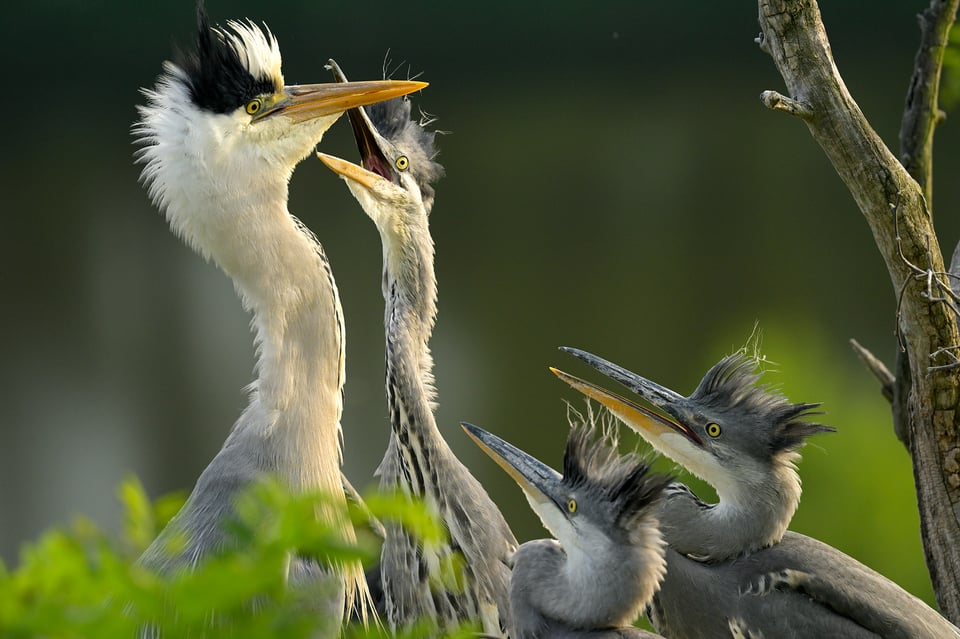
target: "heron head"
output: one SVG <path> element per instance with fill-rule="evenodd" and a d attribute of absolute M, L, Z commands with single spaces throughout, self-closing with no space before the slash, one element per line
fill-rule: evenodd
<path fill-rule="evenodd" d="M 603 538 L 624 544 L 633 544 L 642 540 L 646 548 L 651 537 L 655 546 L 659 541 L 655 506 L 670 477 L 651 473 L 649 464 L 635 454 L 622 455 L 617 451 L 616 441 L 607 435 L 596 437 L 594 427 L 586 421 L 572 425 L 567 441 L 562 474 L 498 437 L 478 427 L 464 423 L 463 428 L 480 447 L 518 483 L 531 506 L 546 527 L 564 547 L 582 549 L 588 556 Z"/>
<path fill-rule="evenodd" d="M 655 448 L 709 483 L 720 493 L 731 494 L 751 482 L 764 482 L 783 463 L 792 466 L 797 450 L 811 434 L 835 430 L 828 426 L 803 420 L 820 404 L 792 403 L 780 392 L 759 382 L 761 375 L 757 369 L 757 360 L 740 353 L 728 355 L 711 367 L 692 394 L 686 397 L 608 361 L 581 350 L 564 348 L 568 352 L 630 389 L 658 411 L 652 410 L 591 383 L 558 370 L 551 369 L 559 377 L 577 390 L 601 403 L 644 438 Z"/>
<path fill-rule="evenodd" d="M 154 89 L 144 91 L 148 104 L 139 107 L 140 119 L 134 126 L 134 135 L 141 146 L 137 159 L 146 165 L 142 174 L 158 204 L 165 207 L 170 199 L 200 183 L 213 190 L 218 184 L 225 193 L 262 188 L 277 184 L 285 186 L 295 165 L 309 153 L 331 125 L 345 110 L 396 97 L 426 87 L 426 83 L 387 81 L 301 85 L 285 85 L 281 69 L 281 56 L 276 38 L 268 30 L 248 21 L 228 21 L 226 27 L 211 26 L 201 3 L 198 9 L 198 32 L 195 49 L 166 64 Z"/>
<path fill-rule="evenodd" d="M 354 164 L 326 154 L 318 153 L 318 157 L 332 170 L 344 178 L 355 197 L 369 216 L 382 228 L 397 224 L 396 215 L 425 215 L 431 211 L 435 194 L 433 183 L 443 175 L 443 168 L 436 160 L 435 132 L 425 128 L 431 119 L 413 119 L 411 102 L 403 97 L 360 108 L 349 109 L 348 114 L 360 154 L 360 164 Z M 328 64 L 338 82 L 347 82 L 346 77 L 335 61 L 330 60 Z"/>

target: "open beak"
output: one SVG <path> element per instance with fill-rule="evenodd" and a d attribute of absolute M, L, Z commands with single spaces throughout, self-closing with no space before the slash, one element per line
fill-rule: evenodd
<path fill-rule="evenodd" d="M 692 430 L 681 422 L 676 407 L 686 399 L 674 392 L 608 361 L 582 350 L 565 347 L 560 347 L 563 351 L 569 353 L 582 360 L 608 377 L 622 384 L 657 408 L 671 416 L 663 416 L 632 401 L 572 375 L 551 367 L 551 371 L 574 389 L 602 404 L 640 435 L 649 440 L 651 435 L 658 438 L 663 434 L 674 432 L 681 434 L 699 448 L 703 448 L 704 444 L 700 437 Z"/>
<path fill-rule="evenodd" d="M 317 157 L 329 168 L 340 176 L 358 183 L 368 189 L 373 189 L 376 182 L 382 178 L 378 175 L 350 162 L 341 159 L 321 152 L 317 152 Z"/>
<path fill-rule="evenodd" d="M 364 110 L 358 107 L 347 110 L 348 115 L 360 155 L 360 164 L 356 165 L 326 154 L 318 153 L 318 157 L 332 170 L 343 177 L 354 181 L 370 189 L 379 177 L 398 184 L 399 178 L 381 148 L 381 138 Z M 327 64 L 338 83 L 350 84 L 342 70 L 334 60 L 330 59 Z"/>
<path fill-rule="evenodd" d="M 562 509 L 561 481 L 562 475 L 540 461 L 498 437 L 474 425 L 462 422 L 461 426 L 476 444 L 515 480 L 528 497 L 532 504 L 543 506 L 549 504 Z"/>
<path fill-rule="evenodd" d="M 279 95 L 279 99 L 264 108 L 254 121 L 258 121 L 277 115 L 284 115 L 296 123 L 307 121 L 322 116 L 342 113 L 351 109 L 405 95 L 426 88 L 427 83 L 416 81 L 379 80 L 354 82 L 285 86 Z"/>

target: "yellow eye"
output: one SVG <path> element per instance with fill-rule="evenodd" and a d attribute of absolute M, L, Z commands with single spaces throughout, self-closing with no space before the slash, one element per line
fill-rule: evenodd
<path fill-rule="evenodd" d="M 577 503 L 575 499 L 571 498 L 570 498 L 567 503 L 567 508 L 568 510 L 571 514 L 576 512 L 577 510 Z"/>
<path fill-rule="evenodd" d="M 261 110 L 262 106 L 262 101 L 259 97 L 247 103 L 245 107 L 246 113 L 250 115 L 255 115 Z"/>
<path fill-rule="evenodd" d="M 714 423 L 709 423 L 706 428 L 706 432 L 710 437 L 714 438 L 718 437 L 721 433 L 721 428 L 718 424 Z"/>
<path fill-rule="evenodd" d="M 409 165 L 409 159 L 405 156 L 401 156 L 397 158 L 395 164 L 396 168 L 400 171 L 404 171 L 408 169 Z"/>

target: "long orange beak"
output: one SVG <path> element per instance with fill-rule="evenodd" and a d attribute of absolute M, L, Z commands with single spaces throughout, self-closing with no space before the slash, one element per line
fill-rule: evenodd
<path fill-rule="evenodd" d="M 380 80 L 339 83 L 330 83 L 303 85 L 292 85 L 284 87 L 277 101 L 263 109 L 255 121 L 282 114 L 296 122 L 301 122 L 326 115 L 338 114 L 351 109 L 402 96 L 425 88 L 428 84 L 424 82 L 408 81 Z"/>

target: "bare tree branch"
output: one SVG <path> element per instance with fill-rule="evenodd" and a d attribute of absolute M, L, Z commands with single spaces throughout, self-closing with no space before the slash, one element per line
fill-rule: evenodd
<path fill-rule="evenodd" d="M 805 120 L 811 118 L 813 114 L 809 106 L 803 103 L 787 97 L 775 91 L 764 91 L 761 95 L 761 101 L 769 108 L 773 110 L 778 110 Z"/>
<path fill-rule="evenodd" d="M 913 72 L 907 93 L 899 137 L 901 162 L 923 191 L 931 216 L 933 203 L 933 139 L 935 127 L 945 116 L 939 108 L 938 97 L 945 49 L 950 28 L 956 16 L 958 0 L 932 0 L 930 5 L 919 17 L 921 39 L 915 59 Z M 911 387 L 909 352 L 902 348 L 897 350 L 896 370 L 898 382 L 895 387 L 892 414 L 895 433 L 909 450 L 909 399 Z"/>
<path fill-rule="evenodd" d="M 867 221 L 886 264 L 895 294 L 901 296 L 899 324 L 908 365 L 902 375 L 898 370 L 896 388 L 903 389 L 906 380 L 913 381 L 904 403 L 908 415 L 910 447 L 926 558 L 941 611 L 954 622 L 960 621 L 960 488 L 956 459 L 960 450 L 960 368 L 949 366 L 949 354 L 960 342 L 955 306 L 943 286 L 949 290 L 942 254 L 932 225 L 925 185 L 918 183 L 876 135 L 847 89 L 835 66 L 816 0 L 758 0 L 763 41 L 784 80 L 790 98 L 811 110 L 804 122 L 841 177 Z M 913 98 L 928 105 L 936 98 L 936 88 L 929 97 Z M 957 3 L 934 0 L 931 6 L 952 5 L 955 14 Z M 926 96 L 921 82 L 916 96 Z M 917 116 L 918 127 L 925 119 Z M 923 143 L 920 150 L 932 148 Z"/>
<path fill-rule="evenodd" d="M 957 13 L 958 0 L 932 0 L 930 5 L 919 17 L 921 40 L 915 60 L 914 69 L 905 102 L 905 108 L 900 130 L 901 162 L 910 174 L 922 187 L 928 206 L 932 208 L 932 168 L 933 138 L 936 125 L 946 117 L 939 107 L 938 96 L 944 56 L 948 40 L 949 31 Z"/>
<path fill-rule="evenodd" d="M 861 360 L 880 382 L 882 395 L 889 401 L 893 401 L 893 389 L 896 379 L 886 366 L 870 351 L 864 347 L 855 339 L 850 339 L 851 346 Z"/>

